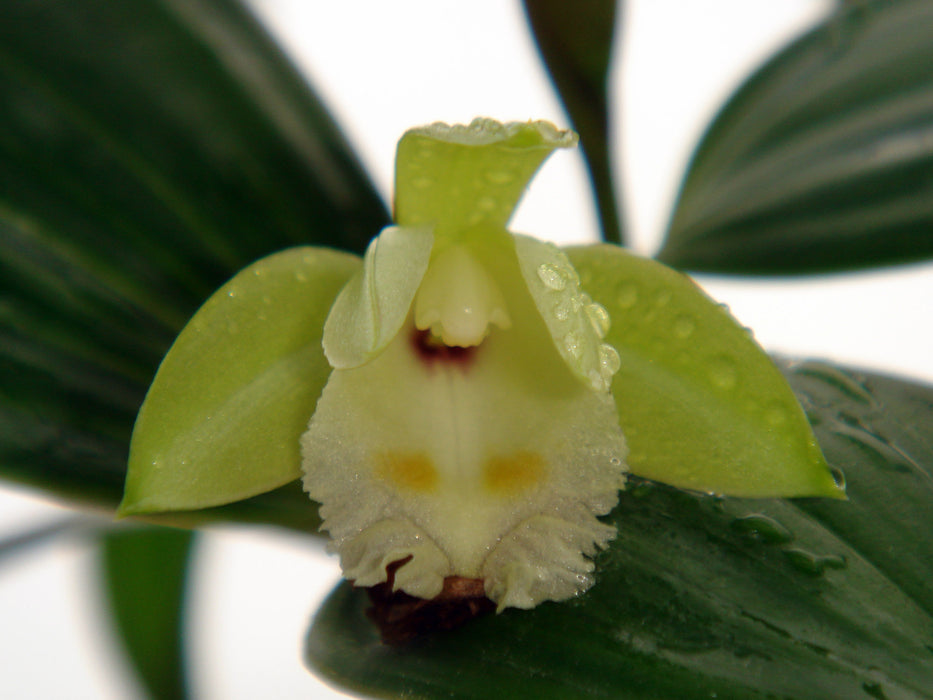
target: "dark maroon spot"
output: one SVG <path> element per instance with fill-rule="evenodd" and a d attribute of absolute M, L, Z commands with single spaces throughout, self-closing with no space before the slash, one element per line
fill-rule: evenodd
<path fill-rule="evenodd" d="M 477 346 L 468 347 L 448 346 L 444 344 L 427 330 L 419 330 L 415 329 L 412 334 L 412 343 L 422 361 L 431 367 L 436 363 L 442 363 L 456 365 L 466 368 L 471 364 L 477 350 Z"/>
<path fill-rule="evenodd" d="M 369 618 L 378 626 L 383 642 L 390 645 L 398 645 L 428 634 L 458 628 L 472 619 L 495 610 L 495 604 L 485 596 L 483 580 L 454 576 L 445 578 L 441 593 L 429 601 L 392 590 L 396 570 L 412 559 L 409 557 L 386 566 L 387 582 L 369 588 L 368 592 L 373 605 L 366 611 Z"/>

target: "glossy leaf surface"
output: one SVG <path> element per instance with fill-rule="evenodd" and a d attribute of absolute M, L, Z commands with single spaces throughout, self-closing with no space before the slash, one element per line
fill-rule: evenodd
<path fill-rule="evenodd" d="M 618 352 L 622 363 L 611 385 L 629 450 L 628 465 L 633 474 L 684 488 L 740 496 L 841 496 L 835 485 L 804 414 L 787 383 L 767 355 L 725 309 L 711 300 L 687 277 L 654 261 L 634 256 L 617 247 L 605 245 L 570 249 L 568 253 L 581 278 L 582 287 L 608 310 L 611 323 L 606 339 Z"/>
<path fill-rule="evenodd" d="M 926 259 L 933 256 L 933 183 L 930 178 L 933 152 L 933 4 L 922 0 L 844 4 L 822 25 L 772 59 L 743 86 L 720 113 L 702 141 L 687 174 L 660 259 L 676 267 L 703 271 L 753 273 L 803 273 L 850 269 Z"/>
<path fill-rule="evenodd" d="M 747 500 L 699 495 L 648 482 L 633 483 L 610 518 L 619 528 L 619 537 L 597 560 L 597 585 L 577 600 L 481 618 L 456 631 L 423 638 L 404 647 L 384 647 L 365 614 L 366 593 L 341 584 L 318 615 L 309 634 L 306 653 L 311 667 L 348 688 L 379 697 L 467 698 L 500 697 L 523 698 L 794 698 L 800 700 L 835 698 L 923 698 L 933 686 L 933 597 L 927 584 L 933 574 L 933 552 L 929 538 L 917 535 L 933 529 L 933 411 L 933 389 L 883 377 L 864 376 L 829 366 L 810 364 L 788 368 L 788 377 L 811 418 L 831 465 L 845 470 L 850 500 Z"/>
<path fill-rule="evenodd" d="M 117 528 L 110 531 L 101 540 L 102 555 L 101 566 L 104 586 L 117 631 L 129 658 L 150 696 L 155 700 L 182 700 L 188 696 L 186 685 L 183 613 L 190 555 L 195 536 L 191 532 L 164 528 Z"/>
<path fill-rule="evenodd" d="M 228 0 L 109 2 L 16 2 L 0 4 L 0 280 L 0 475 L 64 497 L 112 508 L 121 498 L 131 426 L 159 362 L 183 324 L 206 298 L 243 266 L 273 251 L 304 242 L 357 250 L 388 221 L 384 208 L 323 107 L 253 19 L 236 1 Z"/>
<path fill-rule="evenodd" d="M 212 295 L 184 329 L 164 359 L 141 408 L 133 432 L 125 494 L 118 513 L 124 515 L 175 510 L 193 510 L 241 500 L 279 487 L 300 477 L 299 438 L 304 431 L 331 370 L 321 347 L 324 324 L 336 295 L 360 264 L 358 257 L 324 248 L 301 247 L 279 252 L 250 265 Z"/>
<path fill-rule="evenodd" d="M 536 43 L 554 84 L 569 115 L 574 129 L 579 133 L 599 211 L 602 233 L 605 240 L 621 243 L 623 237 L 609 155 L 609 128 L 610 120 L 607 84 L 611 62 L 617 13 L 622 0 L 581 0 L 570 6 L 561 0 L 524 0 L 524 6 Z"/>

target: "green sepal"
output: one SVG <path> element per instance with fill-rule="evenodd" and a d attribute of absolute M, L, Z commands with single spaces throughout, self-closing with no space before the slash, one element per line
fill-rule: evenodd
<path fill-rule="evenodd" d="M 439 236 L 458 233 L 481 224 L 504 229 L 531 178 L 544 161 L 555 149 L 575 146 L 578 137 L 572 132 L 559 130 L 550 123 L 542 121 L 502 124 L 490 119 L 477 119 L 467 126 L 438 123 L 410 130 L 404 134 L 397 147 L 394 219 L 401 226 L 432 225 Z"/>
<path fill-rule="evenodd" d="M 212 296 L 185 327 L 163 361 L 137 418 L 132 438 L 126 487 L 118 515 L 203 508 L 237 501 L 281 486 L 300 476 L 299 436 L 303 433 L 331 369 L 320 346 L 324 323 L 336 295 L 360 264 L 357 256 L 321 248 L 304 247 L 286 250 L 263 259 L 244 269 Z"/>
<path fill-rule="evenodd" d="M 620 368 L 613 381 L 612 390 L 630 451 L 628 462 L 633 474 L 684 488 L 745 497 L 806 496 L 844 497 L 843 491 L 836 485 L 804 413 L 783 376 L 751 336 L 724 308 L 708 298 L 691 279 L 654 261 L 634 256 L 613 245 L 568 249 L 568 255 L 580 275 L 583 289 L 610 312 L 611 326 L 605 339 L 620 353 Z"/>

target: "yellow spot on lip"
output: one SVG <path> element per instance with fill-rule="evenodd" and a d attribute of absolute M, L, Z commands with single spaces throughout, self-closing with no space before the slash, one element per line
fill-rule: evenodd
<path fill-rule="evenodd" d="M 430 458 L 425 453 L 406 453 L 388 452 L 379 459 L 376 471 L 377 475 L 397 487 L 408 490 L 422 492 L 432 491 L 436 487 L 438 480 L 438 473 Z"/>
<path fill-rule="evenodd" d="M 513 495 L 529 489 L 535 486 L 543 480 L 546 471 L 544 461 L 539 453 L 524 451 L 519 451 L 508 455 L 492 457 L 486 461 L 483 471 L 483 482 L 486 490 L 499 495 Z"/>

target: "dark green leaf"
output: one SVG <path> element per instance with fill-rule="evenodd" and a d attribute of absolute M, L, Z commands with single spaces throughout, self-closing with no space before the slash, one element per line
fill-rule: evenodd
<path fill-rule="evenodd" d="M 324 108 L 248 12 L 233 0 L 139 0 L 131 3 L 12 0 L 0 4 L 0 270 L 0 476 L 43 488 L 65 497 L 113 507 L 121 497 L 131 427 L 145 391 L 173 337 L 203 300 L 241 267 L 272 251 L 297 244 L 323 244 L 359 251 L 387 220 L 386 211 Z"/>
<path fill-rule="evenodd" d="M 650 482 L 633 483 L 610 518 L 620 528 L 617 540 L 597 559 L 597 586 L 576 600 L 481 618 L 456 631 L 423 638 L 404 647 L 384 647 L 365 614 L 366 594 L 344 583 L 328 600 L 309 633 L 306 654 L 313 669 L 349 688 L 383 697 L 508 698 L 791 698 L 795 699 L 926 698 L 933 685 L 933 549 L 928 534 L 933 527 L 933 389 L 879 376 L 862 376 L 825 365 L 805 364 L 788 368 L 787 375 L 810 416 L 829 462 L 846 473 L 850 501 L 725 499 L 685 492 Z"/>
<path fill-rule="evenodd" d="M 609 158 L 609 124 L 607 84 L 616 18 L 617 0 L 580 0 L 569 5 L 563 0 L 524 0 L 525 10 L 541 55 L 580 139 L 597 202 L 603 239 L 622 244 L 623 234 Z"/>
<path fill-rule="evenodd" d="M 821 26 L 780 53 L 748 81 L 723 109 L 702 141 L 687 174 L 660 259 L 672 265 L 693 270 L 763 274 L 823 272 L 920 260 L 933 257 L 933 40 L 933 4 L 925 0 L 901 0 L 897 2 L 848 3 Z"/>
<path fill-rule="evenodd" d="M 183 632 L 183 612 L 186 584 L 194 535 L 187 531 L 164 528 L 116 528 L 102 538 L 102 563 L 105 589 L 115 623 L 126 652 L 151 697 L 160 700 L 183 700 L 186 696 Z"/>

